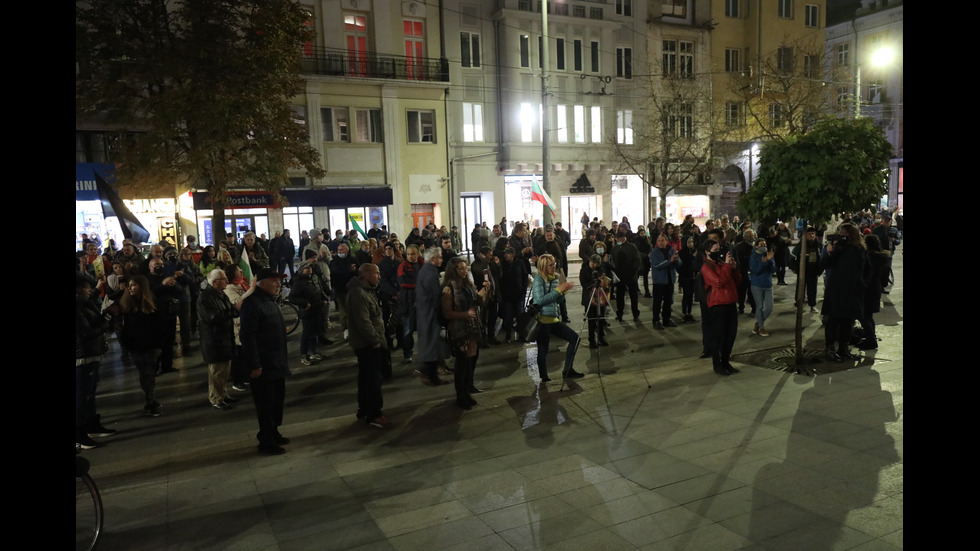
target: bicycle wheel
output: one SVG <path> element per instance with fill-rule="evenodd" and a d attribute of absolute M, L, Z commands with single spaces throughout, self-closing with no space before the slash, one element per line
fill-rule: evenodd
<path fill-rule="evenodd" d="M 299 312 L 297 306 L 291 303 L 285 302 L 280 303 L 280 310 L 283 316 L 285 323 L 287 336 L 296 330 L 300 323 Z"/>
<path fill-rule="evenodd" d="M 100 493 L 94 481 L 89 474 L 85 472 L 76 476 L 76 550 L 83 550 L 90 551 L 95 547 L 102 529 L 104 520 L 102 503 Z"/>

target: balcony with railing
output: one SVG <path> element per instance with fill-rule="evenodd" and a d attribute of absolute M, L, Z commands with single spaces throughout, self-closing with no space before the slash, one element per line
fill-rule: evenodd
<path fill-rule="evenodd" d="M 301 70 L 303 74 L 352 77 L 357 78 L 372 78 L 437 82 L 449 82 L 448 60 L 431 58 L 370 53 L 328 48 L 312 48 L 304 52 L 301 62 Z"/>

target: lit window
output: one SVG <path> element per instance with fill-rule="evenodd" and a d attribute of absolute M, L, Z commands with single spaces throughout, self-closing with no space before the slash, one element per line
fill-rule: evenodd
<path fill-rule="evenodd" d="M 480 142 L 484 141 L 483 130 L 483 125 L 482 104 L 463 102 L 463 142 Z"/>
<path fill-rule="evenodd" d="M 617 113 L 617 143 L 630 145 L 634 143 L 633 133 L 632 110 L 619 110 Z"/>

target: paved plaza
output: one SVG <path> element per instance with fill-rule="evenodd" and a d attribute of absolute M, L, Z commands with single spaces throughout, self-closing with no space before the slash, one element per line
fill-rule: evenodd
<path fill-rule="evenodd" d="M 145 418 L 136 372 L 122 363 L 117 342 L 103 364 L 98 401 L 105 426 L 119 430 L 116 436 L 100 439 L 106 446 L 83 452 L 103 493 L 107 519 L 99 548 L 107 550 L 527 550 L 886 550 L 903 548 L 903 288 L 901 247 L 895 259 L 895 283 L 878 316 L 880 347 L 852 364 L 813 363 L 817 377 L 805 377 L 779 367 L 793 341 L 795 276 L 788 274 L 789 286 L 775 286 L 775 312 L 766 325 L 772 337 L 752 335 L 753 317 L 741 315 L 733 363 L 742 373 L 722 378 L 712 371 L 710 359 L 702 359 L 699 323 L 658 331 L 652 327 L 651 299 L 641 299 L 641 322 L 611 323 L 608 348 L 588 349 L 577 287 L 567 297 L 573 326 L 584 338 L 574 367 L 588 376 L 563 386 L 559 375 L 562 353 L 550 353 L 552 383 L 538 383 L 533 345 L 505 344 L 481 350 L 476 376 L 478 406 L 466 413 L 456 407 L 452 386 L 424 387 L 395 352 L 393 378 L 384 385 L 385 414 L 394 422 L 390 429 L 373 429 L 356 420 L 356 358 L 344 343 L 320 349 L 326 360 L 310 367 L 299 364 L 299 330 L 289 336 L 292 377 L 288 379 L 283 434 L 291 439 L 286 455 L 270 457 L 256 453 L 257 422 L 248 392 L 230 412 L 212 409 L 207 399 L 207 370 L 198 352 L 176 361 L 179 372 L 158 377 L 157 398 L 163 405 L 163 417 Z M 806 349 L 822 351 L 824 338 L 819 314 L 804 313 Z"/>

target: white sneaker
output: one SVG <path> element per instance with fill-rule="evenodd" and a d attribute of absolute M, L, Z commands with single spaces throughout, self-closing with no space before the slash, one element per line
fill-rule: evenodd
<path fill-rule="evenodd" d="M 309 356 L 310 361 L 318 362 L 323 360 L 322 356 L 318 354 L 313 354 Z"/>

